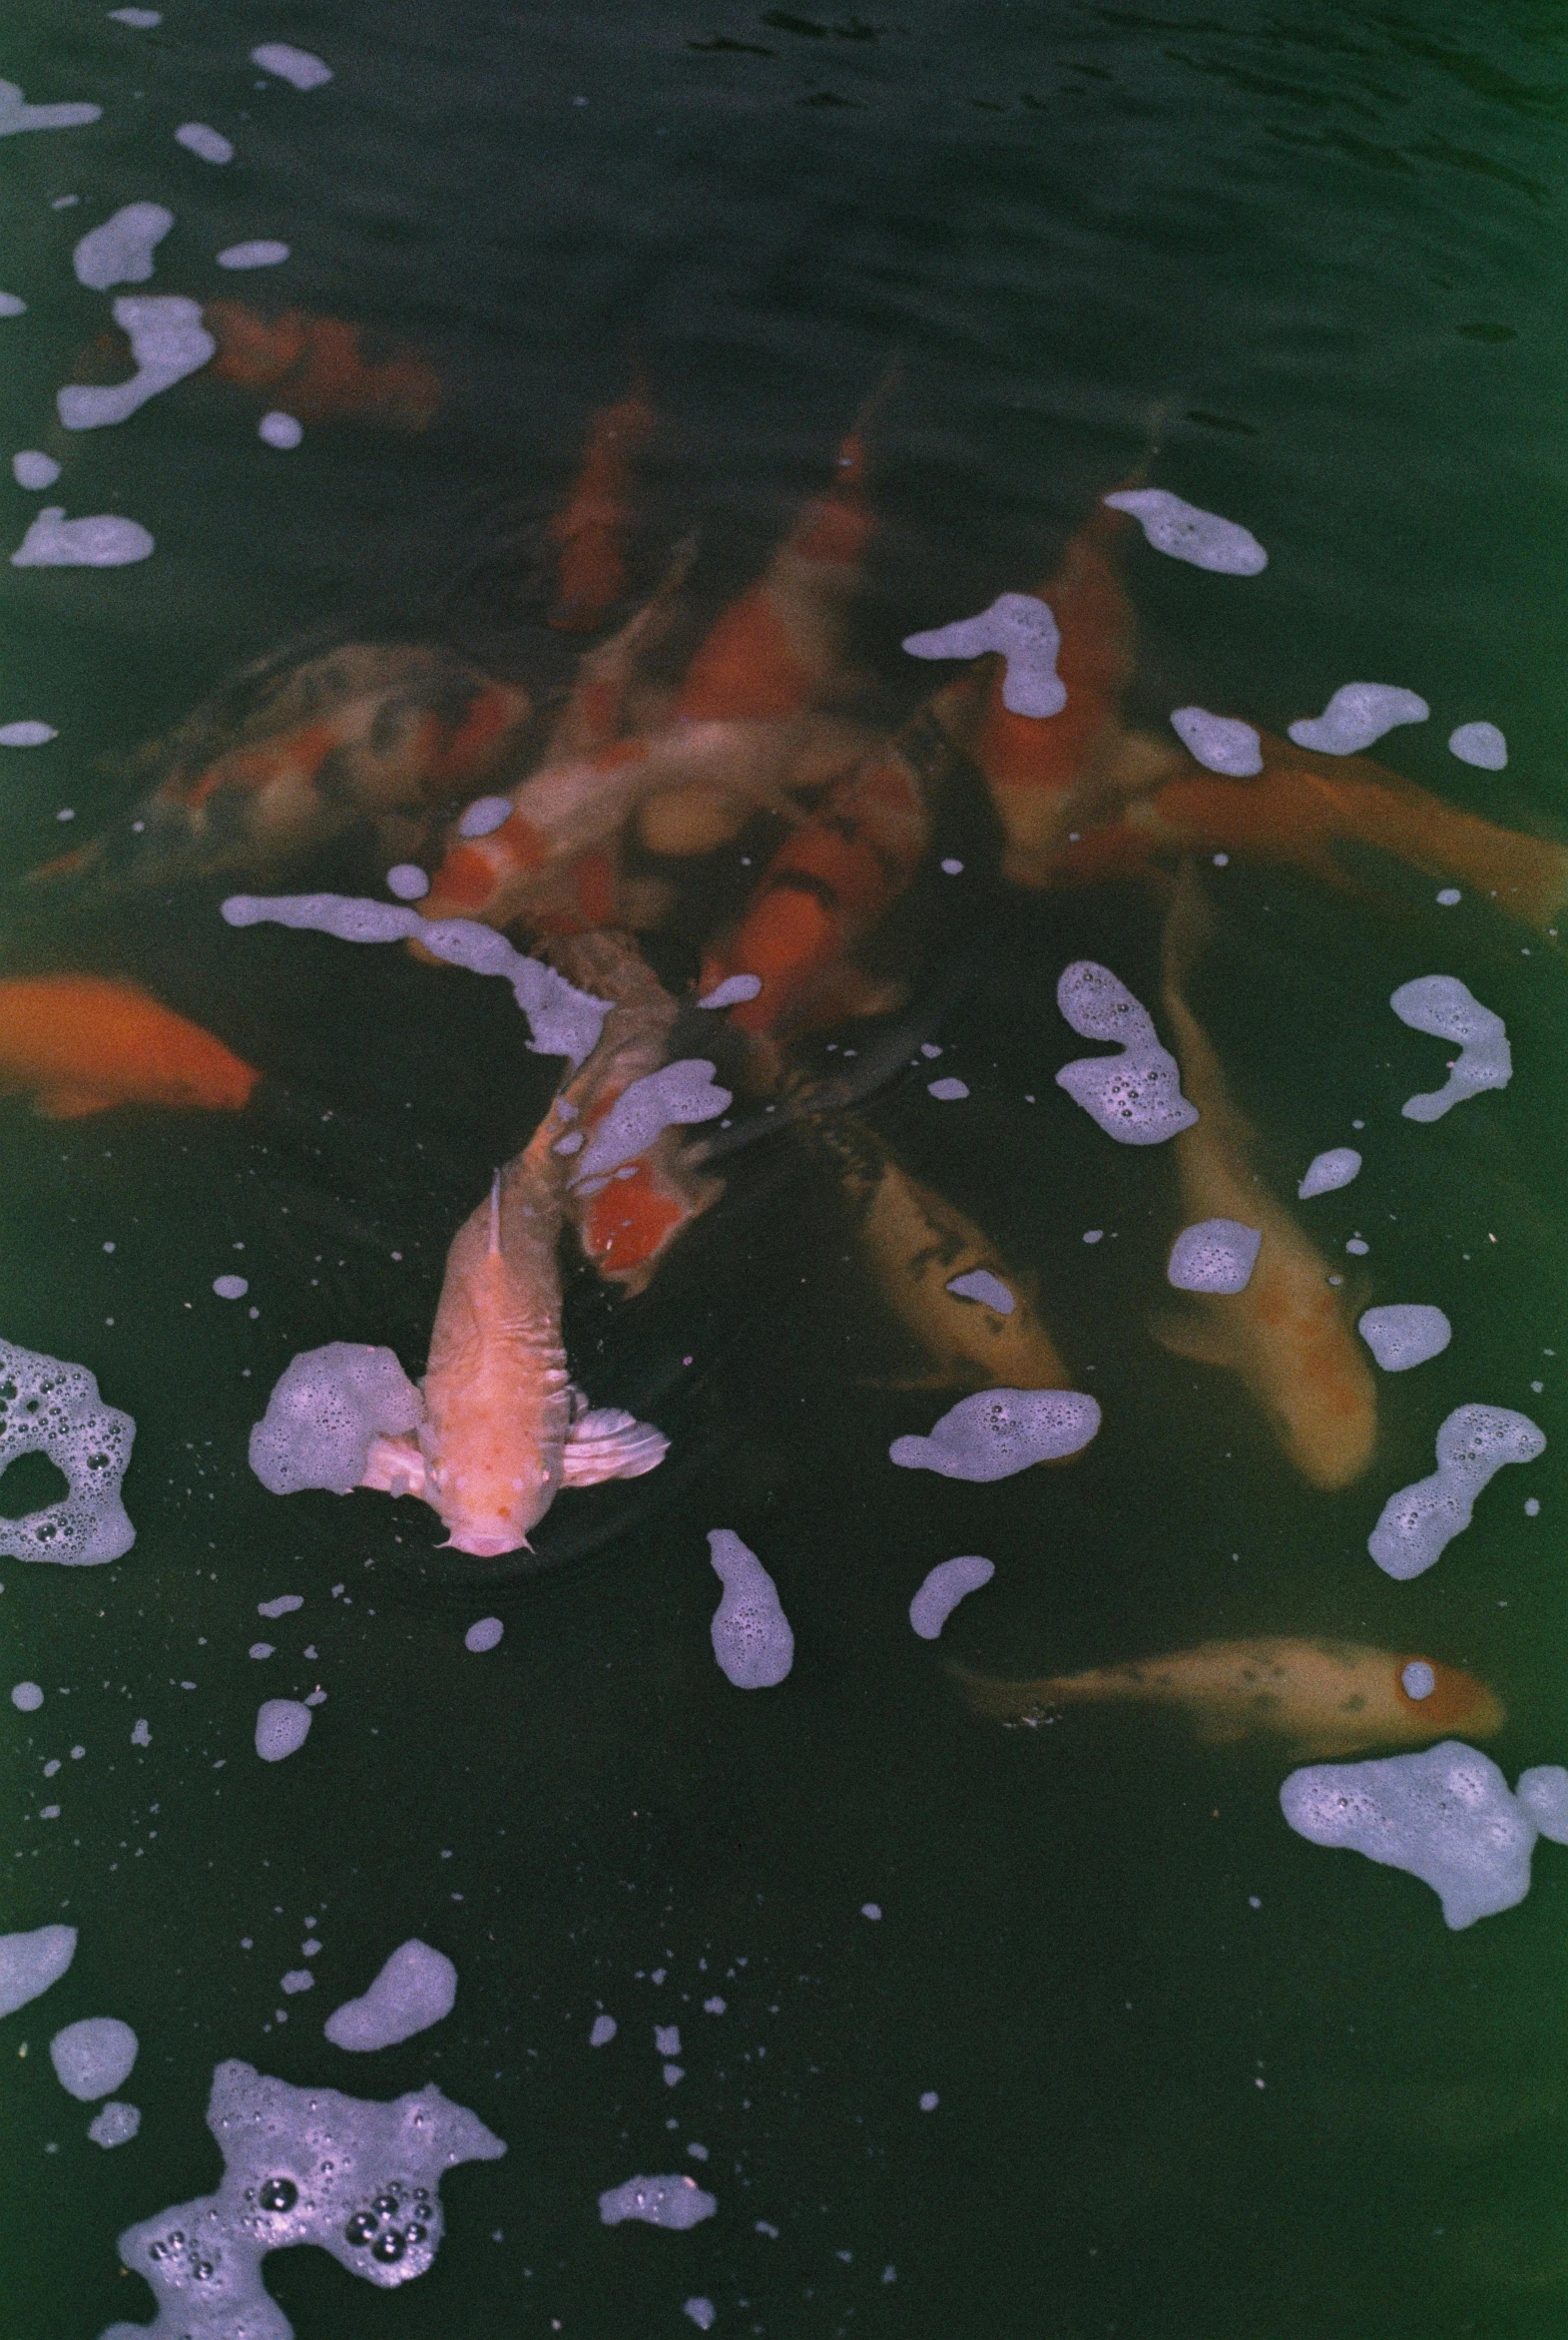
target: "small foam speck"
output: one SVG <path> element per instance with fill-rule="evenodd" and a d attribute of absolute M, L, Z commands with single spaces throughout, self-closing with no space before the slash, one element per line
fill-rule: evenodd
<path fill-rule="evenodd" d="M 29 1680 L 23 1680 L 14 1685 L 11 1692 L 12 1703 L 20 1712 L 36 1712 L 44 1702 L 44 1692 L 38 1684 Z"/>
<path fill-rule="evenodd" d="M 175 140 L 185 149 L 212 165 L 223 165 L 232 161 L 235 150 L 230 140 L 207 124 L 192 122 L 179 125 L 174 134 Z"/>
<path fill-rule="evenodd" d="M 284 243 L 270 239 L 252 239 L 226 248 L 216 256 L 218 265 L 226 270 L 245 272 L 280 265 L 290 259 L 290 248 Z"/>
<path fill-rule="evenodd" d="M 504 1623 L 499 1617 L 489 1616 L 477 1621 L 468 1628 L 463 1638 L 466 1650 L 476 1654 L 488 1652 L 498 1646 L 504 1634 Z"/>
<path fill-rule="evenodd" d="M 235 1300 L 245 1297 L 250 1288 L 248 1280 L 238 1275 L 226 1273 L 213 1280 L 212 1289 L 217 1296 L 226 1300 Z"/>
<path fill-rule="evenodd" d="M 302 442 L 303 426 L 297 418 L 284 410 L 272 409 L 263 414 L 258 424 L 258 435 L 268 445 L 277 450 L 287 451 L 297 447 Z"/>

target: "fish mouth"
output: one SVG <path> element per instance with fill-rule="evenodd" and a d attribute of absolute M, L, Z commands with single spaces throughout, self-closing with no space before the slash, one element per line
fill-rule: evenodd
<path fill-rule="evenodd" d="M 495 1558 L 520 1549 L 531 1552 L 533 1548 L 526 1535 L 511 1535 L 468 1530 L 454 1530 L 438 1549 L 454 1549 L 474 1557 Z"/>

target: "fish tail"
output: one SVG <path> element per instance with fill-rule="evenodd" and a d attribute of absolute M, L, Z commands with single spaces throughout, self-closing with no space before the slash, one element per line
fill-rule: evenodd
<path fill-rule="evenodd" d="M 949 1659 L 944 1668 L 973 1712 L 1007 1724 L 1040 1719 L 1050 1708 L 1062 1702 L 1063 1684 L 1050 1677 L 1021 1680 L 984 1675 Z"/>

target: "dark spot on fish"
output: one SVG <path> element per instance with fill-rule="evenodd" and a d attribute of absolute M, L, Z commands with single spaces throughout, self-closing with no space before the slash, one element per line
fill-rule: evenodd
<path fill-rule="evenodd" d="M 1255 436 L 1260 435 L 1257 426 L 1239 418 L 1200 409 L 1189 409 L 1187 413 L 1187 419 L 1203 426 L 1234 433 Z"/>
<path fill-rule="evenodd" d="M 1364 1710 L 1367 1702 L 1364 1693 L 1356 1692 L 1341 1702 L 1340 1711 L 1349 1714 L 1359 1713 Z"/>
<path fill-rule="evenodd" d="M 769 28 L 816 39 L 827 38 L 827 27 L 784 10 L 771 10 L 763 13 L 760 21 Z"/>
<path fill-rule="evenodd" d="M 329 750 L 318 765 L 313 780 L 314 791 L 327 803 L 342 806 L 353 805 L 355 797 L 350 760 L 345 747 L 338 745 Z"/>
<path fill-rule="evenodd" d="M 752 55 L 767 58 L 777 57 L 777 52 L 764 46 L 738 40 L 722 35 L 716 35 L 702 40 L 689 40 L 686 45 L 691 50 L 703 53 L 731 53 Z"/>

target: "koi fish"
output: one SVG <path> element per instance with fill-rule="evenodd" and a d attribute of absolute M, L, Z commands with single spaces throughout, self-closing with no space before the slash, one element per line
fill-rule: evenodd
<path fill-rule="evenodd" d="M 1405 863 L 1432 878 L 1461 882 L 1522 922 L 1549 931 L 1568 902 L 1568 850 L 1556 844 L 1497 826 L 1453 806 L 1363 757 L 1328 757 L 1262 735 L 1263 770 L 1255 780 L 1229 780 L 1206 772 L 1183 757 L 1175 779 L 1153 770 L 1156 785 L 1129 803 L 1119 817 L 1056 845 L 1024 882 L 1052 887 L 1147 875 L 1151 868 L 1187 855 L 1224 851 L 1239 859 L 1293 866 L 1342 890 L 1357 882 L 1338 855 L 1342 847 L 1369 850 Z"/>
<path fill-rule="evenodd" d="M 363 825 L 385 864 L 420 853 L 438 812 L 471 793 L 509 752 L 531 711 L 528 695 L 443 650 L 406 646 L 348 645 L 280 675 L 268 670 L 222 694 L 142 759 L 162 768 L 163 778 L 132 816 L 92 844 L 32 872 L 33 881 L 91 877 L 112 884 L 144 884 L 238 873 L 265 882 L 285 878 L 338 836 Z"/>
<path fill-rule="evenodd" d="M 570 633 L 595 631 L 626 591 L 625 535 L 630 523 L 631 461 L 653 434 L 657 418 L 641 381 L 617 402 L 600 410 L 591 421 L 579 472 L 565 507 L 551 520 L 549 533 L 559 552 L 558 596 L 546 620 L 555 629 Z"/>
<path fill-rule="evenodd" d="M 1348 1486 L 1369 1465 L 1376 1438 L 1376 1387 L 1343 1298 L 1328 1282 L 1329 1264 L 1250 1164 L 1252 1133 L 1230 1097 L 1218 1056 L 1186 1001 L 1182 979 L 1208 915 L 1189 872 L 1185 872 L 1166 926 L 1163 1001 L 1181 1068 L 1183 1092 L 1198 1109 L 1199 1119 L 1172 1140 L 1185 1224 L 1225 1217 L 1262 1231 L 1262 1243 L 1251 1279 L 1238 1295 L 1196 1296 L 1192 1310 L 1154 1325 L 1155 1338 L 1178 1355 L 1231 1370 L 1243 1380 L 1293 1463 L 1312 1485 L 1328 1491 Z"/>
<path fill-rule="evenodd" d="M 441 406 L 442 387 L 439 375 L 421 351 L 341 319 L 291 309 L 269 320 L 240 301 L 221 299 L 206 304 L 202 321 L 220 345 L 209 369 L 217 378 L 254 393 L 309 425 L 337 419 L 414 433 L 427 429 Z"/>
<path fill-rule="evenodd" d="M 54 974 L 0 980 L 0 1087 L 35 1092 L 35 1111 L 51 1119 L 79 1118 L 128 1104 L 238 1111 L 248 1103 L 261 1075 L 210 1033 L 130 982 L 89 974 Z"/>
<path fill-rule="evenodd" d="M 1332 1640 L 1267 1637 L 1202 1644 L 1174 1655 L 1022 1682 L 983 1676 L 956 1665 L 948 1667 L 976 1711 L 1009 1724 L 1039 1724 L 1057 1707 L 1111 1701 L 1176 1708 L 1190 1720 L 1203 1743 L 1232 1745 L 1253 1738 L 1284 1738 L 1301 1757 L 1346 1756 L 1372 1746 L 1416 1744 L 1458 1733 L 1468 1740 L 1497 1733 L 1507 1718 L 1494 1693 L 1474 1676 L 1431 1659 L 1420 1660 L 1434 1680 L 1430 1694 L 1415 1699 L 1403 1684 L 1413 1659 L 1369 1646 Z"/>

